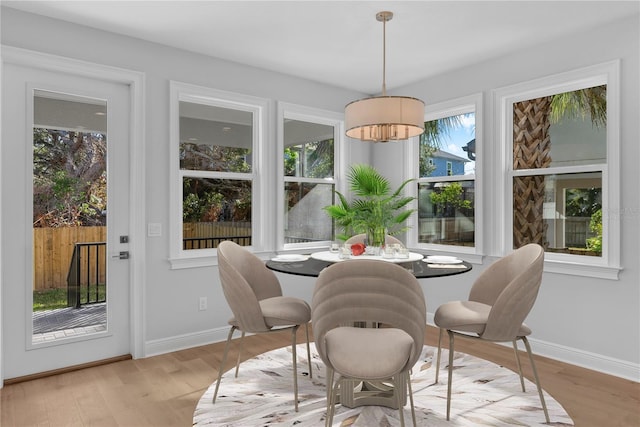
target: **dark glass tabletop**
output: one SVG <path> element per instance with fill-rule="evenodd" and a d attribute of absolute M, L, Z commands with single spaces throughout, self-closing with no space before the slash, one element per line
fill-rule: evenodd
<path fill-rule="evenodd" d="M 449 276 L 467 272 L 472 269 L 472 265 L 464 260 L 461 264 L 451 264 L 447 265 L 437 264 L 433 265 L 420 260 L 411 262 L 397 264 L 406 268 L 412 272 L 416 278 L 427 278 Z M 315 259 L 310 257 L 306 260 L 300 261 L 287 261 L 287 262 L 268 260 L 265 265 L 271 270 L 284 273 L 312 277 L 317 277 L 323 269 L 332 264 L 331 262 Z M 378 261 L 382 263 L 388 261 Z M 341 262 L 349 262 L 348 260 Z"/>

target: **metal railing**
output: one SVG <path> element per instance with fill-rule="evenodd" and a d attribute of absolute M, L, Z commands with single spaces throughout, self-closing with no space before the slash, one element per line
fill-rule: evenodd
<path fill-rule="evenodd" d="M 75 243 L 74 249 L 67 276 L 67 303 L 69 307 L 80 308 L 82 305 L 106 302 L 106 242 L 93 242 L 91 243 Z"/>
<path fill-rule="evenodd" d="M 221 237 L 209 237 L 187 238 L 183 238 L 183 250 L 217 248 L 220 242 L 228 240 L 232 241 L 242 246 L 251 246 L 251 236 L 223 236 Z"/>

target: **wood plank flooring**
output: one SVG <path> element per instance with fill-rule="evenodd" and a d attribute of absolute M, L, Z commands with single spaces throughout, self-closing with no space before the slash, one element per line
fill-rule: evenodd
<path fill-rule="evenodd" d="M 191 426 L 194 409 L 200 397 L 215 379 L 225 343 L 217 343 L 139 360 L 127 360 L 39 379 L 9 385 L 0 390 L 0 425 L 4 427 L 23 426 Z M 640 384 L 538 356 L 536 362 L 544 389 L 563 405 L 578 427 L 640 427 Z M 456 343 L 457 349 L 514 369 L 513 349 L 492 344 L 459 339 Z M 289 333 L 278 333 L 246 337 L 243 359 L 277 348 L 285 346 L 289 343 Z M 427 344 L 437 346 L 437 330 L 430 327 L 427 332 Z M 226 368 L 231 369 L 237 355 L 234 348 L 230 353 Z M 530 368 L 525 355 L 522 359 L 524 372 L 531 380 Z M 298 342 L 304 342 L 304 332 L 300 332 Z"/>

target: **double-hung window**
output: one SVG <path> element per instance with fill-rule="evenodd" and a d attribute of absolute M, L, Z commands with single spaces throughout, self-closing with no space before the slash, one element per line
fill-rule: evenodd
<path fill-rule="evenodd" d="M 279 248 L 291 249 L 327 246 L 334 236 L 333 221 L 322 208 L 334 204 L 334 191 L 336 187 L 336 176 L 340 166 L 342 143 L 342 116 L 335 113 L 284 103 L 278 105 L 278 125 L 280 161 L 278 166 L 281 189 L 278 214 Z"/>
<path fill-rule="evenodd" d="M 617 267 L 619 263 L 619 225 L 615 217 L 619 207 L 618 76 L 618 63 L 610 63 L 526 83 L 498 91 L 497 96 L 507 178 L 504 220 L 507 225 L 504 240 L 506 249 L 518 248 L 532 241 L 545 247 L 548 270 L 613 278 L 617 276 Z"/>
<path fill-rule="evenodd" d="M 412 245 L 426 249 L 473 253 L 477 244 L 478 234 L 477 227 L 478 221 L 476 172 L 481 144 L 480 121 L 481 96 L 477 95 L 427 107 L 425 119 L 425 133 L 420 136 L 417 152 L 412 158 L 418 174 L 417 185 L 417 222 L 410 223 L 411 229 L 408 242 Z"/>
<path fill-rule="evenodd" d="M 261 154 L 261 143 L 264 139 L 263 118 L 267 103 L 257 98 L 172 82 L 171 87 L 171 173 L 172 178 L 171 259 L 173 268 L 194 265 L 194 260 L 215 256 L 217 246 L 221 241 L 230 240 L 244 246 L 250 246 L 255 250 L 263 247 L 264 239 L 260 230 L 265 228 L 267 215 L 261 213 L 264 188 L 261 184 L 260 174 L 265 161 Z"/>

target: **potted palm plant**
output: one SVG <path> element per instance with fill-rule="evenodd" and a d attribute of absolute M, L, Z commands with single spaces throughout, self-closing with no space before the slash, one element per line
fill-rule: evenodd
<path fill-rule="evenodd" d="M 406 209 L 407 205 L 415 198 L 402 195 L 403 188 L 414 179 L 405 180 L 393 193 L 389 181 L 370 165 L 360 164 L 355 164 L 350 167 L 347 177 L 350 189 L 355 198 L 350 202 L 340 191 L 335 191 L 340 203 L 324 207 L 329 216 L 342 228 L 342 233 L 337 235 L 336 239 L 345 240 L 355 234 L 366 233 L 368 246 L 379 247 L 384 246 L 386 234 L 394 235 L 403 232 L 408 228 L 403 224 L 415 209 Z"/>

